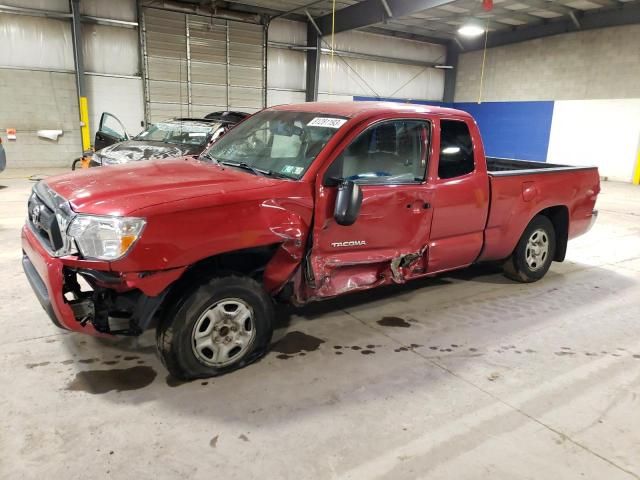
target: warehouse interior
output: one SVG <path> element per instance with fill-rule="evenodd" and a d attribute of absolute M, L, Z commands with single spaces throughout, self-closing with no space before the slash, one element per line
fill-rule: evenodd
<path fill-rule="evenodd" d="M 0 319 L 5 327 L 0 344 L 0 478 L 33 478 L 50 475 L 78 478 L 174 478 L 178 477 L 400 479 L 640 478 L 640 418 L 637 414 L 640 373 L 640 0 L 0 0 L 0 161 Z M 90 336 L 58 328 L 49 320 L 25 276 L 21 235 L 34 185 L 65 173 L 71 186 L 95 170 L 72 172 L 80 160 L 94 156 L 105 112 L 115 117 L 126 141 L 168 119 L 202 119 L 213 112 L 257 113 L 267 108 L 310 102 L 380 102 L 376 108 L 456 109 L 473 116 L 487 157 L 583 168 L 598 167 L 597 220 L 588 234 L 568 242 L 566 257 L 536 283 L 518 283 L 504 277 L 495 262 L 298 306 L 278 304 L 271 348 L 260 361 L 226 375 L 187 381 L 170 376 L 158 355 L 154 330 L 130 337 Z M 582 192 L 571 183 L 557 185 L 574 199 Z M 131 178 L 162 174 L 131 168 Z M 248 229 L 236 233 L 238 244 L 254 232 Z M 100 166 L 106 185 L 109 170 L 129 167 Z M 487 201 L 477 192 L 473 202 Z"/>

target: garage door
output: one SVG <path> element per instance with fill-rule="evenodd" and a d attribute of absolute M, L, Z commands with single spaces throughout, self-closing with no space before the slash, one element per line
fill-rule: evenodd
<path fill-rule="evenodd" d="M 143 8 L 143 50 L 145 71 L 144 76 L 146 89 L 145 104 L 147 121 L 153 122 L 172 117 L 199 117 L 218 110 L 237 110 L 253 112 L 265 107 L 264 79 L 265 75 L 265 33 L 264 26 L 152 8 Z"/>

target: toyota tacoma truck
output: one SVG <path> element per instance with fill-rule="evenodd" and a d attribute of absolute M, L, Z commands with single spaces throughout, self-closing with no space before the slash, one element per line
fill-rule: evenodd
<path fill-rule="evenodd" d="M 600 190 L 598 169 L 485 157 L 478 126 L 468 113 L 447 108 L 381 103 L 309 103 L 268 108 L 247 119 L 200 155 L 89 170 L 49 178 L 35 185 L 28 202 L 28 217 L 22 232 L 23 267 L 37 298 L 57 326 L 94 335 L 135 335 L 155 327 L 159 356 L 172 375 L 185 379 L 214 376 L 242 367 L 264 355 L 271 341 L 275 302 L 290 302 L 297 305 L 464 268 L 478 262 L 503 261 L 506 276 L 521 283 L 541 280 L 553 261 L 564 261 L 568 240 L 588 231 L 596 218 L 595 201 Z"/>

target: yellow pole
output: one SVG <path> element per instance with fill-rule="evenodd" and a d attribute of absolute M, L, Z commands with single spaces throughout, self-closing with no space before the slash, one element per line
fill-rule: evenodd
<path fill-rule="evenodd" d="M 83 151 L 89 150 L 91 146 L 89 123 L 88 104 L 87 97 L 81 96 L 79 99 L 80 116 L 81 126 L 81 133 L 82 145 Z"/>
<path fill-rule="evenodd" d="M 633 184 L 636 185 L 640 185 L 640 145 L 639 143 L 638 149 L 635 166 L 633 177 Z"/>

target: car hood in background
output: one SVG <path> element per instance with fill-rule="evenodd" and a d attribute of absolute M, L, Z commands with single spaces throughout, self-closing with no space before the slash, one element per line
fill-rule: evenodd
<path fill-rule="evenodd" d="M 127 163 L 135 161 L 172 158 L 198 154 L 205 148 L 201 145 L 187 145 L 169 144 L 161 142 L 138 140 L 128 140 L 104 148 L 96 153 L 105 160 L 98 163 L 111 164 Z"/>

